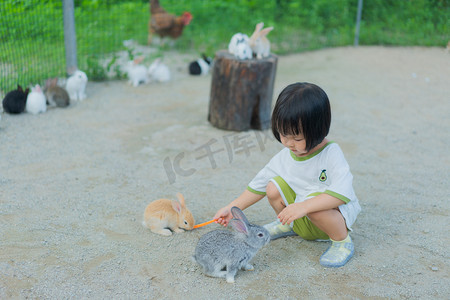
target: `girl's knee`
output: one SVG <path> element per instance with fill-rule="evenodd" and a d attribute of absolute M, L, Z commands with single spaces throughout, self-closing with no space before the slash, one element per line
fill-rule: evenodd
<path fill-rule="evenodd" d="M 318 211 L 320 212 L 316 212 L 308 213 L 307 216 L 313 223 L 320 220 L 323 216 L 322 212 Z"/>
<path fill-rule="evenodd" d="M 345 223 L 344 219 L 342 215 L 338 209 L 332 209 L 328 210 L 320 211 L 309 213 L 307 215 L 308 219 L 316 225 L 323 222 L 324 221 L 328 223 L 329 222 L 334 220 L 338 223 L 344 221 L 344 225 Z"/>
<path fill-rule="evenodd" d="M 267 186 L 266 187 L 266 194 L 268 199 L 271 200 L 277 199 L 281 196 L 277 188 L 273 182 L 269 182 Z"/>
<path fill-rule="evenodd" d="M 333 215 L 340 212 L 333 209 L 329 209 L 331 210 L 320 211 L 314 212 L 307 214 L 307 216 L 313 223 L 315 222 L 319 222 L 324 219 L 328 219 L 330 218 L 330 214 Z"/>

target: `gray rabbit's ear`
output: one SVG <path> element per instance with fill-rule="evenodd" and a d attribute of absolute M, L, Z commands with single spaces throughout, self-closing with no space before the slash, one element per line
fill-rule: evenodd
<path fill-rule="evenodd" d="M 246 224 L 250 224 L 249 223 L 245 215 L 242 211 L 242 210 L 235 206 L 234 205 L 231 209 L 231 212 L 234 218 L 242 221 Z"/>
<path fill-rule="evenodd" d="M 234 219 L 230 220 L 230 222 L 231 225 L 237 232 L 242 233 L 246 235 L 248 235 L 248 228 L 247 224 L 243 221 L 238 219 Z"/>

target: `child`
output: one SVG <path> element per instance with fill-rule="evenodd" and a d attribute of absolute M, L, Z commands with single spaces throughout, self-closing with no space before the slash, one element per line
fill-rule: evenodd
<path fill-rule="evenodd" d="M 295 83 L 286 87 L 278 97 L 272 115 L 272 130 L 275 138 L 286 147 L 275 155 L 250 183 L 245 191 L 228 205 L 220 209 L 214 217 L 217 223 L 226 226 L 232 217 L 230 210 L 233 205 L 243 210 L 267 196 L 268 200 L 279 219 L 266 225 L 272 239 L 290 235 L 297 235 L 307 240 L 331 240 L 331 245 L 320 258 L 320 264 L 327 267 L 342 267 L 353 256 L 354 246 L 348 232 L 361 209 L 352 186 L 352 175 L 340 147 L 335 143 L 327 140 L 331 119 L 331 112 L 328 97 L 320 87 L 310 83 Z"/>

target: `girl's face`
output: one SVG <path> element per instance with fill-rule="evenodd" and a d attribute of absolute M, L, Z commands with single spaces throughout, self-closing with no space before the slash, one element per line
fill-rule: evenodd
<path fill-rule="evenodd" d="M 302 134 L 296 135 L 286 135 L 280 134 L 280 139 L 282 144 L 286 147 L 290 149 L 295 155 L 299 157 L 308 155 L 310 151 L 308 152 L 305 150 L 306 146 L 306 141 L 303 136 Z"/>

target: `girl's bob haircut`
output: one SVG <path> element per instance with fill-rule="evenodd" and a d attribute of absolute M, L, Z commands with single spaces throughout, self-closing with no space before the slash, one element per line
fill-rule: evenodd
<path fill-rule="evenodd" d="M 276 102 L 272 115 L 272 131 L 276 139 L 281 143 L 280 134 L 284 136 L 289 135 L 295 136 L 302 134 L 306 142 L 306 151 L 309 151 L 322 142 L 324 138 L 328 135 L 331 122 L 331 112 L 329 100 L 327 95 L 321 88 L 314 84 L 304 82 L 302 83 L 296 83 L 288 85 L 280 94 Z"/>

